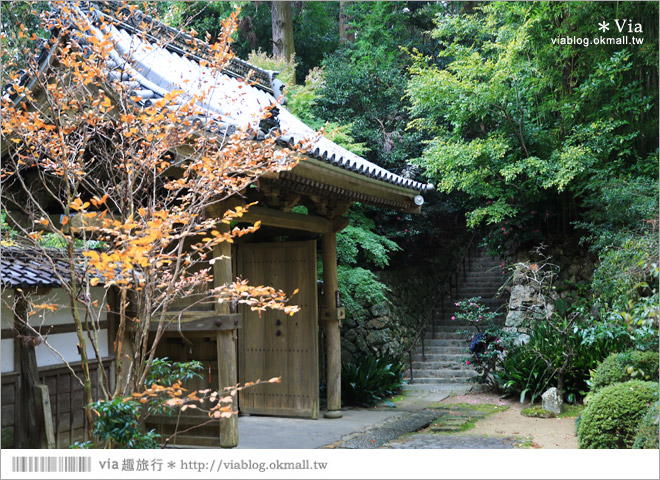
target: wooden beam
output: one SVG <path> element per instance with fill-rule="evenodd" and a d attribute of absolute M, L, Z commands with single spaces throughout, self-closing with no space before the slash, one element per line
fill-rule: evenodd
<path fill-rule="evenodd" d="M 242 328 L 242 314 L 223 314 L 209 315 L 204 313 L 200 313 L 204 317 L 197 317 L 197 314 L 192 318 L 185 319 L 185 316 L 181 322 L 172 321 L 163 327 L 163 331 L 202 332 L 215 332 L 225 330 L 232 330 Z M 150 331 L 155 332 L 158 328 L 158 322 L 150 322 Z"/>
<path fill-rule="evenodd" d="M 328 418 L 341 418 L 341 363 L 340 314 L 337 301 L 338 297 L 337 261 L 336 242 L 336 235 L 333 231 L 323 234 L 322 244 L 324 288 L 323 309 L 333 314 L 327 316 L 329 320 L 332 316 L 332 320 L 322 322 L 325 331 L 326 343 L 327 369 L 327 412 L 324 416 Z"/>
<path fill-rule="evenodd" d="M 62 324 L 49 326 L 47 325 L 41 325 L 35 329 L 40 332 L 42 336 L 75 332 L 77 327 L 72 323 L 67 324 Z M 17 329 L 4 328 L 0 330 L 2 339 L 13 338 L 16 336 Z M 101 321 L 99 324 L 99 329 L 105 329 L 109 327 L 109 321 Z M 112 338 L 110 334 L 108 338 Z M 30 331 L 32 335 L 31 329 Z"/>
<path fill-rule="evenodd" d="M 244 221 L 250 223 L 254 223 L 261 220 L 262 225 L 305 231 L 315 233 L 325 233 L 330 231 L 332 227 L 332 223 L 329 219 L 312 215 L 308 215 L 288 212 L 256 206 L 252 206 L 248 211 L 239 221 Z"/>
<path fill-rule="evenodd" d="M 289 173 L 356 192 L 391 201 L 405 203 L 411 208 L 415 208 L 414 198 L 420 192 L 408 188 L 391 184 L 334 166 L 313 158 L 306 157 L 303 161 L 299 162 Z M 283 172 L 281 176 L 286 177 L 288 172 Z"/>

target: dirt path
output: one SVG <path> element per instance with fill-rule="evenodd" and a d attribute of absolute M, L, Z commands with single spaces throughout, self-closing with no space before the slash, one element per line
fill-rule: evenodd
<path fill-rule="evenodd" d="M 476 423 L 475 427 L 469 430 L 469 435 L 511 436 L 525 439 L 531 448 L 558 449 L 578 449 L 575 431 L 575 418 L 568 417 L 564 418 L 551 418 L 547 419 L 526 417 L 521 414 L 521 410 L 529 406 L 514 399 L 501 399 L 497 394 L 483 393 L 451 396 L 441 402 L 440 406 L 459 403 L 472 404 L 485 404 L 506 405 L 510 407 L 506 410 L 494 413 Z"/>

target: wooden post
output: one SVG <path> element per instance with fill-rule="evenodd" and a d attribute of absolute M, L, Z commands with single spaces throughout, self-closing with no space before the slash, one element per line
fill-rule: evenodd
<path fill-rule="evenodd" d="M 19 438 L 20 439 L 19 448 L 28 448 L 37 449 L 42 447 L 39 419 L 34 387 L 40 383 L 38 373 L 34 343 L 32 341 L 33 336 L 27 327 L 28 305 L 28 299 L 25 293 L 19 289 L 14 289 L 14 328 L 19 335 L 16 339 L 17 346 L 19 353 L 20 384 L 19 397 L 24 413 L 21 419 Z"/>
<path fill-rule="evenodd" d="M 236 336 L 236 329 L 218 331 L 216 335 L 218 371 L 218 387 L 219 391 L 226 387 L 237 385 L 236 346 L 235 342 Z M 232 281 L 231 243 L 224 242 L 213 248 L 216 260 L 213 265 L 214 283 L 216 287 Z M 238 446 L 238 419 L 236 414 L 231 417 L 220 419 L 220 446 L 224 448 L 232 448 Z M 225 303 L 216 303 L 215 312 L 225 314 L 230 312 L 229 305 Z M 223 233 L 229 231 L 229 226 L 225 224 L 220 224 L 217 229 Z M 234 397 L 233 410 L 237 409 L 237 397 Z M 217 260 L 221 256 L 227 258 Z M 218 211 L 218 215 L 225 213 Z"/>
<path fill-rule="evenodd" d="M 326 341 L 327 375 L 327 411 L 324 415 L 325 418 L 341 418 L 341 354 L 340 323 L 337 315 L 333 315 L 328 319 L 323 319 Z M 332 231 L 323 234 L 322 238 L 323 260 L 324 293 L 323 305 L 330 312 L 336 312 L 338 308 L 337 302 L 338 294 L 336 241 L 336 234 Z"/>
<path fill-rule="evenodd" d="M 36 410 L 39 417 L 39 423 L 43 425 L 43 433 L 40 440 L 41 443 L 40 448 L 55 449 L 56 447 L 55 435 L 51 408 L 49 390 L 46 384 L 34 385 L 34 392 L 36 404 Z"/>

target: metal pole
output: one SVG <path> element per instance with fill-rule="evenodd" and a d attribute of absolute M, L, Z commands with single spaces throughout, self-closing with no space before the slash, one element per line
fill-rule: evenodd
<path fill-rule="evenodd" d="M 412 384 L 414 383 L 413 364 L 412 356 L 412 352 L 410 349 L 408 352 L 409 356 L 410 374 L 410 384 Z"/>

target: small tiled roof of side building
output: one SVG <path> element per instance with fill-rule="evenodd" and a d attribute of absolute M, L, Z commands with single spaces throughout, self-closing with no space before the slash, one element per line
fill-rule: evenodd
<path fill-rule="evenodd" d="M 33 288 L 56 287 L 62 286 L 60 281 L 69 278 L 69 266 L 62 254 L 55 249 L 48 249 L 26 248 L 11 246 L 7 247 L 3 246 L 0 250 L 0 282 L 3 288 Z"/>
<path fill-rule="evenodd" d="M 225 66 L 220 75 L 214 75 L 212 69 L 205 65 L 211 51 L 208 44 L 163 24 L 136 10 L 130 11 L 120 2 L 105 1 L 72 3 L 66 10 L 60 9 L 58 15 L 74 15 L 88 27 L 90 32 L 99 39 L 108 34 L 114 44 L 109 65 L 108 77 L 124 83 L 138 103 L 151 104 L 174 90 L 182 90 L 188 99 L 213 84 L 212 94 L 207 96 L 199 107 L 206 113 L 195 120 L 212 132 L 233 132 L 236 128 L 259 127 L 260 115 L 264 108 L 276 103 L 278 128 L 282 133 L 279 142 L 289 145 L 308 139 L 314 139 L 307 155 L 339 168 L 416 192 L 423 193 L 433 190 L 433 185 L 416 181 L 391 172 L 345 149 L 314 131 L 277 102 L 283 84 L 275 78 L 276 72 L 261 69 L 235 58 Z M 252 71 L 249 84 L 242 80 L 248 76 Z M 84 42 L 84 34 L 79 39 Z"/>

